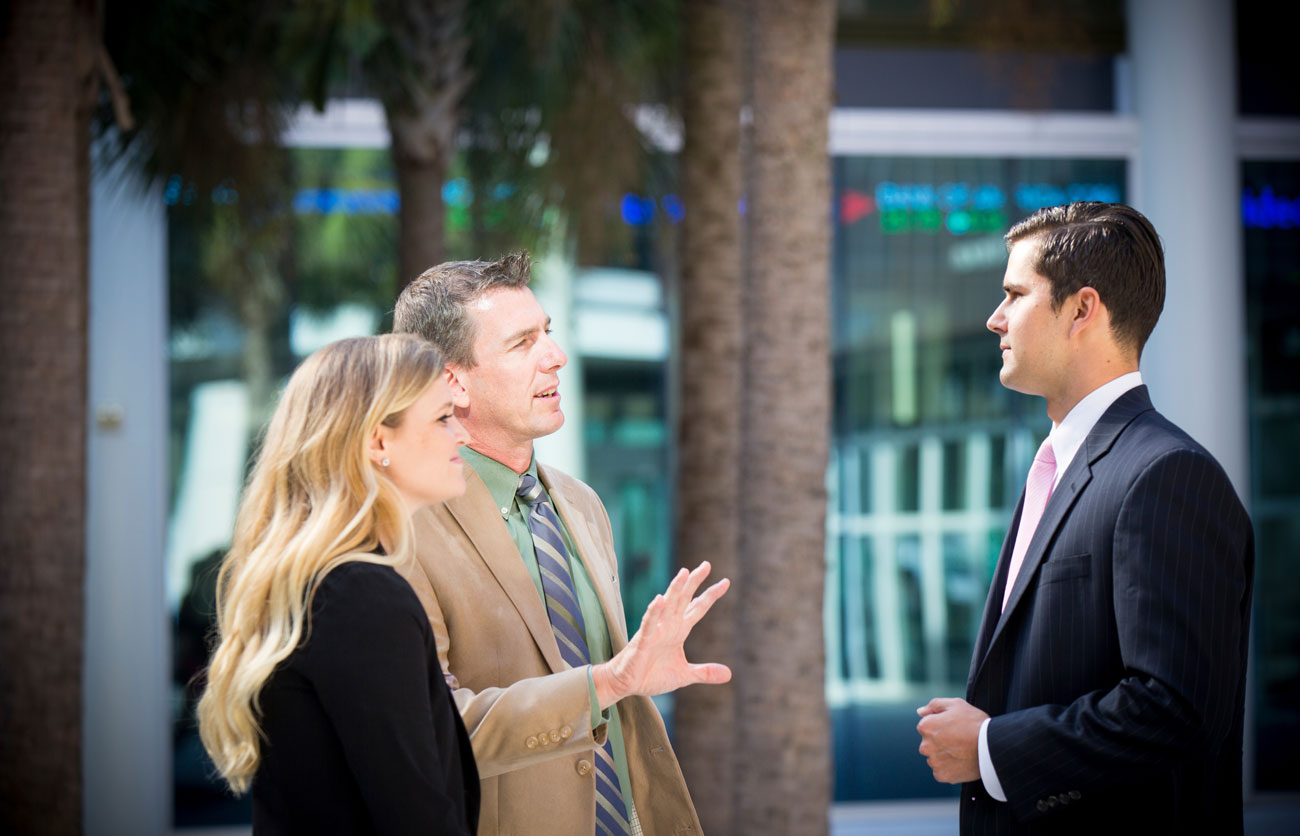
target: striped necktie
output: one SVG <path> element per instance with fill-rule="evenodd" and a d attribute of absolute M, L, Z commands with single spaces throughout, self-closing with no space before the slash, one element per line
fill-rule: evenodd
<path fill-rule="evenodd" d="M 569 668 L 590 664 L 590 654 L 586 638 L 585 623 L 578 602 L 558 519 L 541 484 L 530 474 L 522 474 L 516 494 L 530 507 L 528 522 L 536 553 L 548 615 L 562 658 Z M 596 823 L 595 836 L 628 836 L 632 831 L 608 737 L 604 744 L 596 749 Z"/>

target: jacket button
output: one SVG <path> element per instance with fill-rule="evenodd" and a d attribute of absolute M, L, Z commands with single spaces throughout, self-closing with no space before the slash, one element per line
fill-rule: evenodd
<path fill-rule="evenodd" d="M 1039 800 L 1036 805 L 1036 808 L 1041 812 L 1045 812 L 1050 809 L 1048 804 L 1046 800 Z"/>
<path fill-rule="evenodd" d="M 588 760 L 579 760 L 576 766 L 577 773 L 581 776 L 586 776 L 592 771 L 592 765 Z"/>
<path fill-rule="evenodd" d="M 537 747 L 538 743 L 538 738 L 535 736 L 529 736 L 526 740 L 526 746 L 531 749 Z"/>
<path fill-rule="evenodd" d="M 552 729 L 549 733 L 550 740 L 554 743 L 558 743 L 561 739 L 560 731 Z"/>
<path fill-rule="evenodd" d="M 1081 799 L 1081 794 L 1079 790 L 1073 790 L 1068 793 L 1069 798 L 1073 800 L 1077 800 Z"/>
<path fill-rule="evenodd" d="M 561 737 L 567 740 L 572 736 L 572 728 L 568 725 L 564 725 L 560 731 Z"/>

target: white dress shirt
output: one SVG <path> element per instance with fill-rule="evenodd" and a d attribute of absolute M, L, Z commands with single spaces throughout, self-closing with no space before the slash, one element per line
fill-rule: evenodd
<path fill-rule="evenodd" d="M 1104 384 L 1091 392 L 1075 405 L 1060 423 L 1054 426 L 1049 436 L 1057 465 L 1053 491 L 1055 489 L 1088 435 L 1101 417 L 1120 396 L 1142 384 L 1140 372 L 1134 371 L 1120 376 Z M 981 723 L 978 739 L 978 752 L 981 781 L 991 797 L 1004 803 L 1007 799 L 999 780 L 989 752 L 987 734 L 990 718 Z"/>

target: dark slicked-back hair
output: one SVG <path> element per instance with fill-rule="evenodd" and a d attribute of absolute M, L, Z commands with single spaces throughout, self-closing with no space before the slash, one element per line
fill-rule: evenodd
<path fill-rule="evenodd" d="M 394 314 L 394 333 L 415 333 L 432 343 L 449 363 L 471 369 L 476 365 L 473 349 L 476 330 L 466 311 L 467 306 L 487 293 L 501 289 L 521 289 L 527 287 L 531 279 L 531 262 L 526 252 L 520 251 L 508 255 L 496 262 L 476 261 L 447 262 L 428 269 L 406 287 L 398 298 Z"/>
<path fill-rule="evenodd" d="M 1162 244 L 1150 220 L 1128 205 L 1096 202 L 1078 202 L 1039 210 L 1012 227 L 1005 237 L 1009 251 L 1018 242 L 1032 239 L 1037 248 L 1032 268 L 1051 283 L 1053 308 L 1059 310 L 1065 299 L 1085 286 L 1095 289 L 1110 315 L 1111 330 L 1117 342 L 1140 353 L 1159 319 L 1165 299 L 1165 271 Z"/>

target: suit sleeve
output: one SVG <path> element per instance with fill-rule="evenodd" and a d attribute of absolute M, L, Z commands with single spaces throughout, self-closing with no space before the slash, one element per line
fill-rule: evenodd
<path fill-rule="evenodd" d="M 1131 485 L 1117 514 L 1112 551 L 1113 606 L 1123 670 L 1115 687 L 1088 693 L 1068 705 L 1044 705 L 992 718 L 988 733 L 990 751 L 1004 790 L 1022 822 L 1044 815 L 1036 803 L 1045 796 L 1071 787 L 1082 795 L 1126 782 L 1147 779 L 1189 757 L 1201 757 L 1224 743 L 1239 709 L 1252 554 L 1250 523 L 1223 471 L 1202 451 L 1186 449 L 1167 452 L 1151 462 Z"/>
<path fill-rule="evenodd" d="M 437 740 L 431 695 L 427 627 L 421 623 L 423 616 L 408 593 L 409 606 L 403 606 L 401 579 L 385 568 L 388 578 L 373 571 L 332 572 L 321 584 L 312 618 L 310 639 L 303 668 L 334 728 L 378 834 L 407 835 L 469 836 L 468 824 L 463 817 L 464 800 L 447 797 L 449 753 L 457 749 L 457 740 Z"/>
<path fill-rule="evenodd" d="M 587 667 L 576 668 L 559 673 L 524 679 L 505 687 L 495 687 L 474 691 L 461 685 L 449 664 L 451 640 L 437 596 L 427 576 L 415 559 L 398 567 L 419 598 L 434 634 L 439 659 L 471 741 L 480 778 L 488 778 L 558 757 L 592 750 L 605 742 L 608 726 L 602 725 L 593 730 L 591 724 L 592 710 Z M 541 742 L 540 735 L 558 732 L 560 739 Z"/>

